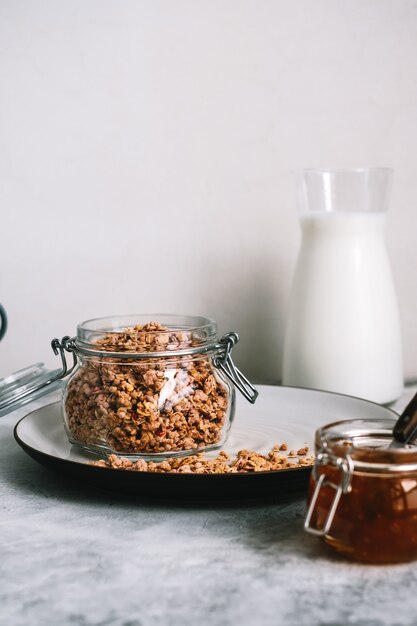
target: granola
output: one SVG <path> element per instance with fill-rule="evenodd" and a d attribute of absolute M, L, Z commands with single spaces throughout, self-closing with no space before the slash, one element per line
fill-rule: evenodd
<path fill-rule="evenodd" d="M 161 357 L 158 353 L 199 346 L 199 339 L 186 332 L 169 329 L 154 321 L 141 326 L 128 327 L 121 332 L 110 332 L 96 340 L 94 347 L 98 350 L 108 352 L 149 352 L 149 356 L 139 360 L 107 356 L 85 357 L 80 367 L 68 384 L 64 403 L 67 427 L 72 441 L 83 444 L 104 446 L 116 452 L 128 454 L 148 454 L 199 450 L 222 443 L 230 412 L 230 389 L 219 377 L 208 355 Z"/>
<path fill-rule="evenodd" d="M 107 460 L 94 461 L 90 464 L 95 466 L 130 471 L 162 473 L 222 474 L 273 471 L 305 466 L 312 466 L 314 462 L 314 456 L 309 454 L 309 448 L 305 447 L 287 454 L 282 453 L 287 449 L 286 444 L 276 445 L 265 455 L 255 451 L 247 450 L 240 450 L 232 460 L 225 451 L 221 451 L 217 457 L 213 459 L 206 458 L 203 452 L 191 456 L 179 458 L 170 458 L 160 462 L 146 461 L 142 459 L 134 461 L 115 455 L 110 455 Z"/>

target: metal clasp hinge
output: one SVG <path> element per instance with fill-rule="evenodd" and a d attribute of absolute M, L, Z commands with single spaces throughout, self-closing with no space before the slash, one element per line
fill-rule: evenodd
<path fill-rule="evenodd" d="M 257 390 L 235 365 L 232 359 L 231 355 L 233 347 L 239 340 L 238 334 L 234 332 L 228 332 L 219 341 L 218 347 L 221 349 L 221 353 L 213 359 L 214 365 L 226 375 L 250 403 L 254 404 L 259 394 Z"/>
<path fill-rule="evenodd" d="M 61 379 L 70 374 L 74 369 L 77 363 L 77 357 L 75 351 L 75 340 L 67 336 L 65 336 L 60 340 L 56 338 L 51 341 L 51 346 L 55 355 L 60 354 L 62 365 L 62 370 L 58 373 L 54 379 L 55 380 Z M 66 359 L 65 351 L 72 353 L 73 362 L 69 370 Z"/>
<path fill-rule="evenodd" d="M 328 453 L 320 453 L 317 456 L 313 474 L 316 481 L 316 486 L 311 500 L 308 509 L 304 525 L 304 529 L 311 534 L 318 536 L 324 536 L 328 534 L 332 524 L 342 494 L 348 493 L 351 489 L 351 482 L 353 471 L 353 462 L 349 454 L 344 458 L 339 457 L 333 463 Z M 322 527 L 318 528 L 311 525 L 312 518 L 321 489 L 326 486 L 335 490 L 335 494 L 333 499 L 326 519 Z M 334 464 L 341 472 L 341 479 L 338 485 L 327 479 L 325 472 L 318 477 L 317 472 L 317 466 L 326 464 Z"/>

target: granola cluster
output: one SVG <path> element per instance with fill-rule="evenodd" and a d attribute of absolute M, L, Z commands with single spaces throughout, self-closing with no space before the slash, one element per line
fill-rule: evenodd
<path fill-rule="evenodd" d="M 95 342 L 96 349 L 108 352 L 150 352 L 150 358 L 134 359 L 106 356 L 85 358 L 81 366 L 68 384 L 65 400 L 65 409 L 67 426 L 72 440 L 81 444 L 105 446 L 116 452 L 128 454 L 150 454 L 203 449 L 222 442 L 229 409 L 229 389 L 219 378 L 213 367 L 210 357 L 204 355 L 188 356 L 157 357 L 158 353 L 198 346 L 200 342 L 189 333 L 169 329 L 156 322 L 151 322 L 142 326 L 129 327 L 120 332 L 108 333 Z"/>
<path fill-rule="evenodd" d="M 297 467 L 314 465 L 314 457 L 310 455 L 308 446 L 297 451 L 293 450 L 286 454 L 287 447 L 285 443 L 273 447 L 270 452 L 265 455 L 255 451 L 245 450 L 240 450 L 232 460 L 225 451 L 221 451 L 215 459 L 207 459 L 203 453 L 181 458 L 170 458 L 160 462 L 148 462 L 144 460 L 135 461 L 115 455 L 110 455 L 107 460 L 94 461 L 90 464 L 97 466 L 130 471 L 164 473 L 226 474 L 231 473 L 275 471 Z"/>

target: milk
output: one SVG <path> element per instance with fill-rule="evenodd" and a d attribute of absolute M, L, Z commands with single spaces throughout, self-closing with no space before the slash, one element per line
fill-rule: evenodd
<path fill-rule="evenodd" d="M 283 384 L 324 389 L 365 398 L 380 403 L 389 403 L 401 395 L 403 383 L 400 323 L 392 275 L 384 239 L 385 212 L 336 212 L 314 211 L 300 215 L 302 238 L 291 297 L 285 340 L 283 368 Z"/>

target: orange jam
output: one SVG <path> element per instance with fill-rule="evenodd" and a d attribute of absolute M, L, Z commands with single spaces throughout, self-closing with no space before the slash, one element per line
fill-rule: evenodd
<path fill-rule="evenodd" d="M 320 536 L 337 551 L 350 558 L 370 563 L 394 563 L 417 559 L 417 447 L 413 446 L 400 449 L 389 449 L 394 421 L 388 420 L 354 420 L 327 425 L 316 433 L 316 464 L 311 476 L 309 490 L 309 507 L 305 527 L 307 531 Z"/>

